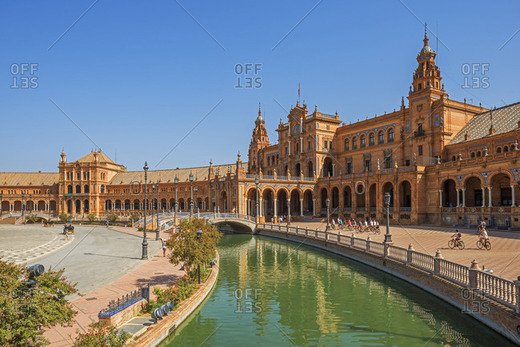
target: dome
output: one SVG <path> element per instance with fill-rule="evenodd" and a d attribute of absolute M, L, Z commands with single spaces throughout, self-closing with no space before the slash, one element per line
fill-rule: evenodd
<path fill-rule="evenodd" d="M 257 121 L 262 122 L 265 120 L 263 118 L 260 113 L 257 118 Z"/>
<path fill-rule="evenodd" d="M 427 45 L 425 45 L 421 50 L 419 54 L 429 54 L 433 53 L 433 50 Z"/>

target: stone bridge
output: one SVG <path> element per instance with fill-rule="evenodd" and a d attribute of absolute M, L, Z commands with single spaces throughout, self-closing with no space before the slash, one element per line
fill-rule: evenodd
<path fill-rule="evenodd" d="M 191 217 L 196 218 L 204 219 L 218 227 L 221 232 L 236 233 L 254 233 L 256 230 L 256 225 L 255 218 L 250 216 L 233 213 L 194 213 Z M 176 224 L 173 216 L 163 218 L 159 217 L 159 224 L 162 231 L 172 230 Z M 184 219 L 189 219 L 189 214 L 183 213 L 177 217 L 177 222 Z M 147 219 L 147 223 L 151 222 L 151 219 Z"/>

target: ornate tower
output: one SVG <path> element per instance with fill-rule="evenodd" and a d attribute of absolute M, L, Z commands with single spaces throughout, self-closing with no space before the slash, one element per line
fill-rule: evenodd
<path fill-rule="evenodd" d="M 255 127 L 253 131 L 253 134 L 249 149 L 248 156 L 248 169 L 249 173 L 257 173 L 262 165 L 262 158 L 260 154 L 260 150 L 270 145 L 266 129 L 265 128 L 265 122 L 262 116 L 261 108 L 259 104 L 258 116 L 255 122 Z"/>
<path fill-rule="evenodd" d="M 418 66 L 413 75 L 413 89 L 411 89 L 410 93 L 415 95 L 431 93 L 434 93 L 439 95 L 445 93 L 442 89 L 440 69 L 436 66 L 435 61 L 436 53 L 428 46 L 429 40 L 427 34 L 427 30 L 425 27 L 424 44 L 417 57 Z"/>

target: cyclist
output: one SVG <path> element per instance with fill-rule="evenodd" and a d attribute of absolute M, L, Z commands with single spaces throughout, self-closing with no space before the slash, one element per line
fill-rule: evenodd
<path fill-rule="evenodd" d="M 488 241 L 489 237 L 487 232 L 485 228 L 486 227 L 482 228 L 480 233 L 479 236 L 480 240 L 484 243 Z"/>
<path fill-rule="evenodd" d="M 454 235 L 452 235 L 452 238 L 455 237 L 455 245 L 456 247 L 458 243 L 462 238 L 461 232 L 458 229 L 456 230 Z"/>

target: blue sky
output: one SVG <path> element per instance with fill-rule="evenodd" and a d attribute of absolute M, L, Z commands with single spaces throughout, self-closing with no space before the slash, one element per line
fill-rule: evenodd
<path fill-rule="evenodd" d="M 206 165 L 212 158 L 214 163 L 234 163 L 238 149 L 246 155 L 259 103 L 261 101 L 271 142 L 276 142 L 275 127 L 297 99 L 298 83 L 301 83 L 301 96 L 313 111 L 315 103 L 325 113 L 339 112 L 341 119 L 347 123 L 393 110 L 407 94 L 424 34 L 424 22 L 439 35 L 439 44 L 430 33 L 430 46 L 438 52 L 439 64 L 446 89 L 452 99 L 473 101 L 487 107 L 501 106 L 518 101 L 520 38 L 518 17 L 520 2 L 512 0 L 492 3 L 485 1 L 437 1 L 434 6 L 428 2 L 390 0 L 349 2 L 340 0 L 260 1 L 176 1 L 88 0 L 39 2 L 21 0 L 2 2 L 0 14 L 1 51 L 0 60 L 0 99 L 2 160 L 0 171 L 56 171 L 61 149 L 65 148 L 69 160 L 79 159 L 97 145 L 111 157 L 131 170 L 140 170 L 145 160 L 155 169 Z M 488 78 L 489 88 L 462 88 L 465 77 Z M 490 64 L 486 74 L 463 75 L 463 64 Z M 235 66 L 248 63 L 261 64 L 259 73 L 236 74 Z M 247 77 L 260 78 L 262 88 L 236 88 L 238 78 L 245 84 Z M 37 77 L 38 88 L 11 88 L 22 83 L 24 78 Z M 37 72 L 20 74 L 24 63 L 37 64 Z"/>

